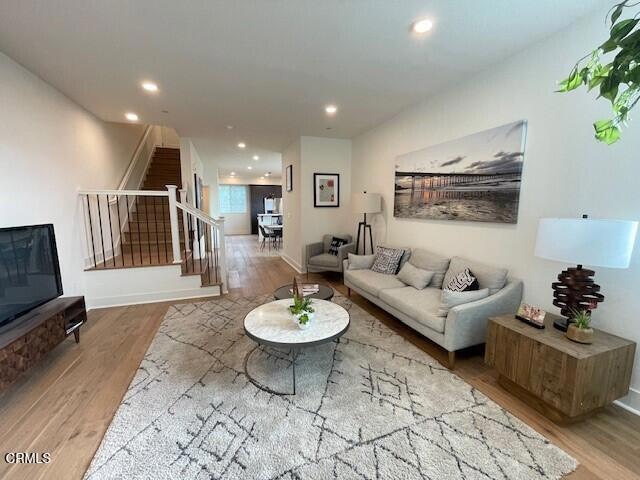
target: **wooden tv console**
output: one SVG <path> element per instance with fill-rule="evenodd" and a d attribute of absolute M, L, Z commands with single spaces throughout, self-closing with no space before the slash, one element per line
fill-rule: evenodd
<path fill-rule="evenodd" d="M 73 333 L 77 344 L 80 339 L 80 327 L 87 319 L 84 297 L 80 296 L 57 298 L 42 305 L 29 312 L 22 317 L 0 329 L 0 391 L 4 390 L 24 372 L 36 364 L 68 336 Z"/>

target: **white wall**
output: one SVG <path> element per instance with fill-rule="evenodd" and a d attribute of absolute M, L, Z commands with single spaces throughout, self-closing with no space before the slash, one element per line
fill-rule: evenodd
<path fill-rule="evenodd" d="M 282 174 L 283 182 L 282 186 L 283 208 L 283 244 L 281 256 L 296 269 L 301 270 L 302 262 L 301 246 L 302 242 L 301 233 L 301 201 L 302 197 L 301 178 L 301 139 L 298 139 L 285 149 L 282 156 Z M 288 166 L 292 166 L 292 191 L 288 192 L 286 188 L 286 170 Z"/>
<path fill-rule="evenodd" d="M 564 77 L 578 59 L 607 36 L 603 11 L 584 19 L 567 30 L 460 84 L 456 85 L 353 140 L 352 189 L 383 193 L 384 213 L 376 217 L 374 229 L 378 240 L 400 245 L 423 246 L 448 255 L 462 255 L 509 268 L 512 274 L 525 281 L 525 300 L 557 313 L 552 304 L 551 283 L 567 265 L 535 258 L 533 254 L 538 220 L 542 217 L 578 217 L 584 212 L 593 217 L 639 220 L 640 216 L 640 189 L 636 186 L 640 175 L 640 118 L 635 118 L 619 143 L 611 147 L 600 144 L 593 139 L 591 121 L 611 115 L 607 103 L 581 91 L 568 94 L 555 93 L 556 81 Z M 393 218 L 394 159 L 398 155 L 520 119 L 529 120 L 518 225 L 510 225 L 397 219 Z M 594 326 L 639 342 L 640 338 L 640 248 L 637 244 L 631 268 L 627 270 L 597 269 L 596 281 L 601 285 L 607 300 L 594 312 Z M 632 385 L 640 390 L 640 366 L 637 355 Z M 627 402 L 640 409 L 636 399 L 628 398 Z"/>
<path fill-rule="evenodd" d="M 304 267 L 304 249 L 307 244 L 320 241 L 325 233 L 349 233 L 354 229 L 350 208 L 351 186 L 351 140 L 303 136 L 295 142 L 283 152 L 283 180 L 286 176 L 286 167 L 293 164 L 293 192 L 287 192 L 283 181 L 284 232 L 283 237 L 283 258 L 300 270 Z M 314 173 L 336 173 L 340 175 L 340 207 L 314 207 Z"/>
<path fill-rule="evenodd" d="M 120 181 L 143 131 L 144 126 L 106 123 L 98 119 L 0 52 L 0 181 L 0 227 L 45 223 L 54 223 L 64 290 L 67 295 L 84 294 L 83 265 L 84 248 L 81 205 L 77 192 L 79 188 L 115 188 Z"/>
<path fill-rule="evenodd" d="M 302 230 L 301 234 L 303 252 L 306 245 L 310 243 L 321 241 L 323 235 L 329 233 L 338 234 L 351 232 L 354 228 L 351 211 L 351 140 L 313 137 L 301 137 L 302 152 L 301 171 L 302 176 L 301 180 L 302 194 L 301 202 Z M 314 173 L 324 173 L 339 174 L 339 207 L 314 207 Z"/>

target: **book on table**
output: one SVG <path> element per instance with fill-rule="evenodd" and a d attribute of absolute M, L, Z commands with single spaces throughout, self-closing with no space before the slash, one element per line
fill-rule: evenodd
<path fill-rule="evenodd" d="M 318 284 L 303 284 L 299 286 L 299 290 L 303 297 L 307 296 L 312 295 L 319 292 L 320 289 Z M 293 289 L 292 288 L 288 291 L 293 294 Z"/>

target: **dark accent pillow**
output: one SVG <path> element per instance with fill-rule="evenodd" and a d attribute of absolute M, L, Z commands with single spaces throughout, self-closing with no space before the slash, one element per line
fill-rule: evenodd
<path fill-rule="evenodd" d="M 449 282 L 445 287 L 445 289 L 456 292 L 471 291 L 479 290 L 479 284 L 477 279 L 469 269 L 465 268 L 464 270 L 456 274 Z"/>
<path fill-rule="evenodd" d="M 338 248 L 348 243 L 347 240 L 335 237 L 333 237 L 330 247 L 328 251 L 329 254 L 336 256 L 338 255 Z"/>
<path fill-rule="evenodd" d="M 396 249 L 378 246 L 376 250 L 376 256 L 371 270 L 375 272 L 394 275 L 398 272 L 400 263 L 404 253 L 404 249 Z"/>

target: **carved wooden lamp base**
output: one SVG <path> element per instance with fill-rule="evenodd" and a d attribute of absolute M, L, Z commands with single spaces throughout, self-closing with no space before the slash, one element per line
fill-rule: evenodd
<path fill-rule="evenodd" d="M 560 308 L 561 313 L 565 318 L 559 319 L 554 322 L 554 326 L 561 331 L 567 331 L 568 325 L 571 321 L 575 311 L 581 311 L 585 310 L 590 311 L 596 308 L 598 303 L 604 301 L 604 295 L 600 294 L 600 286 L 594 283 L 593 277 L 595 271 L 587 269 L 583 269 L 581 264 L 574 268 L 569 268 L 561 272 L 558 276 L 558 282 L 551 283 L 554 297 L 553 304 Z"/>

